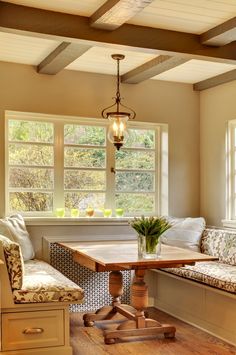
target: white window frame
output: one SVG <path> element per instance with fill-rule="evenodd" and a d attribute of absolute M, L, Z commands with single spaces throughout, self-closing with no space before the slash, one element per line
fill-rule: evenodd
<path fill-rule="evenodd" d="M 54 186 L 53 211 L 58 207 L 64 206 L 64 199 L 63 201 L 64 192 L 64 124 L 77 124 L 108 127 L 108 120 L 95 118 L 90 118 L 70 116 L 53 115 L 25 112 L 9 111 L 5 111 L 5 117 L 6 121 L 5 128 L 5 214 L 10 215 L 8 198 L 9 194 L 8 184 L 9 178 L 8 149 L 8 120 L 46 121 L 54 124 Z M 157 143 L 155 159 L 155 166 L 157 166 L 155 173 L 155 213 L 149 214 L 162 215 L 168 215 L 168 124 L 162 124 L 133 121 L 128 123 L 130 128 L 149 129 L 154 129 L 156 132 L 156 141 Z M 106 197 L 106 205 L 114 210 L 115 179 L 111 171 L 111 167 L 115 167 L 114 148 L 112 144 L 107 139 L 106 175 L 106 181 L 113 181 L 113 184 L 107 184 Z M 26 212 L 24 215 L 31 217 L 53 217 L 53 212 Z M 108 192 L 108 185 L 110 190 Z"/>
<path fill-rule="evenodd" d="M 229 227 L 236 226 L 236 193 L 233 192 L 236 191 L 236 133 L 236 119 L 227 121 L 226 134 L 226 218 L 222 221 L 224 226 Z"/>

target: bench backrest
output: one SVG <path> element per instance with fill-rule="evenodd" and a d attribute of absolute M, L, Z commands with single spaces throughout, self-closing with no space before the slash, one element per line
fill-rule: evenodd
<path fill-rule="evenodd" d="M 236 265 L 236 231 L 232 231 L 225 229 L 220 229 L 206 228 L 202 234 L 201 243 L 201 251 L 202 253 L 218 257 L 220 262 L 232 265 Z"/>
<path fill-rule="evenodd" d="M 0 265 L 0 282 L 1 288 L 0 286 L 1 294 L 1 308 L 10 308 L 14 307 L 14 303 L 12 289 L 11 281 L 10 281 L 8 269 L 5 260 L 5 255 L 3 245 L 0 241 L 0 258 L 3 262 L 4 263 Z"/>

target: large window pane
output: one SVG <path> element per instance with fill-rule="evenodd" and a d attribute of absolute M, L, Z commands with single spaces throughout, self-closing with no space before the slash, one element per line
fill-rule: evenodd
<path fill-rule="evenodd" d="M 52 169 L 30 168 L 10 168 L 9 171 L 9 187 L 14 188 L 21 187 L 21 188 L 44 189 L 52 189 L 53 187 L 53 171 Z"/>
<path fill-rule="evenodd" d="M 106 154 L 105 149 L 81 148 L 69 147 L 65 147 L 64 154 L 64 161 L 65 167 L 78 167 L 83 168 L 87 167 L 92 168 L 90 167 L 99 168 L 105 168 L 106 164 Z"/>
<path fill-rule="evenodd" d="M 51 146 L 33 145 L 28 145 L 16 143 L 10 143 L 9 146 L 9 164 L 14 165 L 14 164 L 21 165 L 43 165 L 52 166 L 53 164 L 54 159 L 53 154 L 54 154 L 53 147 Z"/>
<path fill-rule="evenodd" d="M 124 146 L 124 147 L 135 148 L 144 148 L 146 149 L 155 148 L 155 132 L 154 130 L 136 129 L 129 129 L 129 135 L 127 141 Z"/>
<path fill-rule="evenodd" d="M 82 210 L 84 210 L 88 207 L 92 207 L 95 209 L 100 209 L 104 207 L 105 201 L 105 195 L 104 193 L 100 193 L 72 192 L 66 192 L 65 195 L 65 207 L 68 209 L 74 208 L 78 208 Z"/>
<path fill-rule="evenodd" d="M 64 143 L 67 144 L 71 144 L 92 145 L 96 145 L 101 146 L 105 145 L 106 139 L 106 131 L 104 127 L 93 126 L 77 125 L 73 124 L 69 124 L 64 126 Z"/>
<path fill-rule="evenodd" d="M 154 173 L 150 173 L 128 172 L 117 172 L 116 175 L 116 191 L 121 191 L 123 192 L 127 191 L 131 192 L 135 191 L 140 192 L 150 192 L 154 191 Z"/>
<path fill-rule="evenodd" d="M 10 192 L 9 195 L 9 204 L 10 210 L 11 212 L 16 211 L 23 212 L 44 211 L 44 212 L 48 211 L 52 211 L 53 207 L 53 195 L 52 193 L 30 192 Z"/>
<path fill-rule="evenodd" d="M 53 141 L 53 123 L 43 122 L 26 121 L 20 120 L 9 120 L 9 140 L 12 141 L 35 142 L 52 143 Z"/>
<path fill-rule="evenodd" d="M 121 151 L 116 151 L 116 168 L 121 169 L 155 169 L 155 152 L 153 151 L 137 151 L 119 150 Z"/>
<path fill-rule="evenodd" d="M 42 115 L 25 115 L 7 112 L 8 140 L 6 150 L 8 154 L 8 160 L 6 164 L 7 181 L 6 186 L 8 213 L 16 211 L 25 212 L 50 211 L 50 216 L 58 208 L 64 206 L 68 209 L 75 207 L 84 210 L 90 206 L 97 210 L 106 206 L 113 209 L 121 207 L 130 215 L 154 213 L 157 189 L 155 178 L 157 169 L 157 158 L 159 144 L 155 141 L 158 137 L 157 130 L 153 125 L 131 126 L 127 143 L 120 151 L 116 151 L 109 143 L 107 146 L 107 125 L 101 121 L 101 127 L 96 121 L 81 119 L 70 121 L 69 117 L 63 122 L 55 117 L 46 116 L 41 120 Z M 112 168 L 115 168 L 116 174 L 111 174 Z"/>
<path fill-rule="evenodd" d="M 65 189 L 69 189 L 90 190 L 104 190 L 105 188 L 105 171 L 94 171 L 74 170 L 65 170 Z"/>
<path fill-rule="evenodd" d="M 129 193 L 131 194 L 126 193 L 122 193 L 118 194 L 117 192 L 116 197 L 116 208 L 123 208 L 126 214 L 127 213 L 144 213 L 154 212 L 154 194 L 147 194 Z"/>

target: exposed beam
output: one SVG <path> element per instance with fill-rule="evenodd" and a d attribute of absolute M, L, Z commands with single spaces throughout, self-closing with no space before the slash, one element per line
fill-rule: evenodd
<path fill-rule="evenodd" d="M 51 53 L 38 65 L 37 70 L 39 73 L 44 74 L 55 74 L 62 70 L 80 56 L 87 51 L 91 47 L 87 45 L 83 45 L 75 43 L 65 42 L 63 42 Z"/>
<path fill-rule="evenodd" d="M 210 45 L 215 46 L 223 46 L 234 41 L 236 41 L 236 17 L 233 18 L 209 30 L 201 35 L 201 40 L 202 44 Z"/>
<path fill-rule="evenodd" d="M 165 55 L 161 55 L 156 58 L 153 59 L 134 69 L 125 74 L 121 76 L 121 81 L 125 83 L 135 84 L 140 82 L 151 78 L 159 74 L 169 70 L 184 63 L 188 61 L 188 58 L 173 57 Z"/>
<path fill-rule="evenodd" d="M 0 2 L 0 30 L 7 32 L 44 38 L 68 42 L 79 43 L 91 45 L 104 45 L 104 43 L 110 45 L 119 45 L 119 49 L 127 49 L 127 45 L 135 50 L 140 51 L 157 54 L 172 55 L 176 55 L 189 59 L 193 58 L 197 59 L 236 64 L 236 44 L 234 43 L 218 48 L 207 46 L 200 43 L 200 39 L 198 35 L 181 32 L 153 28 L 129 24 L 125 24 L 114 31 L 105 31 L 93 28 L 89 24 L 89 18 L 80 16 L 27 7 L 4 2 Z"/>
<path fill-rule="evenodd" d="M 141 11 L 148 5 L 154 1 L 152 0 L 108 0 L 91 16 L 90 21 L 91 26 L 94 27 L 107 30 L 115 30 L 126 22 L 131 18 Z"/>
<path fill-rule="evenodd" d="M 196 91 L 200 91 L 217 86 L 231 81 L 236 80 L 236 69 L 232 70 L 222 74 L 216 76 L 202 81 L 194 84 L 192 88 Z"/>

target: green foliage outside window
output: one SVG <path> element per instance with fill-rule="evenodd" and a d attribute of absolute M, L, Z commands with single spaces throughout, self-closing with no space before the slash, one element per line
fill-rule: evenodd
<path fill-rule="evenodd" d="M 86 209 L 89 205 L 95 208 L 104 208 L 106 203 L 106 191 L 111 181 L 107 180 L 107 162 L 106 127 L 75 124 L 64 124 L 64 206 L 54 206 L 54 180 L 58 172 L 54 171 L 55 160 L 54 155 L 54 138 L 56 143 L 58 138 L 54 136 L 54 124 L 49 122 L 41 122 L 22 120 L 9 120 L 8 136 L 9 140 L 8 149 L 9 178 L 8 182 L 9 196 L 9 207 L 11 211 L 30 212 L 34 211 L 41 212 L 52 212 L 57 207 Z M 114 180 L 115 191 L 113 191 L 114 208 L 123 208 L 125 212 L 135 215 L 135 213 L 150 213 L 155 211 L 155 168 L 156 170 L 155 129 L 130 129 L 128 141 L 120 151 L 114 151 L 116 174 L 111 176 Z"/>

